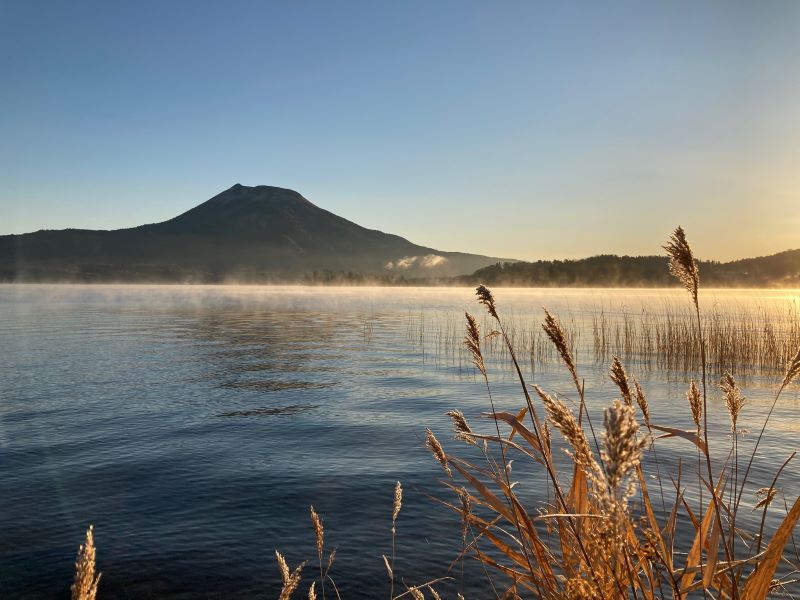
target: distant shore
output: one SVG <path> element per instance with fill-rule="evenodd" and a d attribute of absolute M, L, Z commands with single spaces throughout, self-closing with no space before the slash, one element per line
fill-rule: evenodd
<path fill-rule="evenodd" d="M 355 282 L 324 282 L 281 280 L 247 281 L 225 280 L 227 281 L 179 280 L 0 280 L 0 285 L 9 286 L 13 285 L 30 286 L 40 285 L 87 286 L 185 286 L 208 287 L 297 287 L 320 288 L 410 288 L 417 287 L 434 288 L 471 289 L 483 282 L 479 280 L 462 281 L 417 280 L 413 279 L 390 282 L 368 280 Z M 679 285 L 659 285 L 635 284 L 625 285 L 603 284 L 545 284 L 527 285 L 513 282 L 509 283 L 493 283 L 492 288 L 505 289 L 546 289 L 627 290 L 681 290 Z M 800 281 L 792 284 L 747 285 L 709 285 L 706 290 L 773 290 L 800 291 Z"/>

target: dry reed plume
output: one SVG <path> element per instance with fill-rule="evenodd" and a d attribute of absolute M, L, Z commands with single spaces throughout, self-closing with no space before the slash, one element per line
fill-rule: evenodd
<path fill-rule="evenodd" d="M 402 489 L 401 482 L 397 481 L 395 489 L 393 506 L 392 521 L 392 530 L 394 534 L 396 531 L 396 522 L 400 512 L 402 505 Z"/>
<path fill-rule="evenodd" d="M 635 418 L 633 407 L 615 400 L 613 404 L 605 410 L 604 417 L 605 431 L 603 435 L 604 441 L 602 456 L 605 468 L 606 478 L 611 489 L 615 491 L 620 490 L 633 470 L 640 465 L 641 457 L 641 450 L 646 440 L 638 438 L 638 424 Z M 623 493 L 627 496 L 633 495 L 629 486 Z"/>
<path fill-rule="evenodd" d="M 471 444 L 475 443 L 474 433 L 467 422 L 462 412 L 457 409 L 446 412 L 446 415 L 451 417 L 453 424 L 455 439 L 463 440 Z"/>
<path fill-rule="evenodd" d="M 324 540 L 324 529 L 321 517 L 318 515 L 313 506 L 310 506 L 310 514 L 315 535 L 321 586 L 321 592 L 324 600 L 325 596 L 323 562 Z M 314 588 L 308 593 L 311 594 Z"/>
<path fill-rule="evenodd" d="M 649 404 L 646 395 L 638 381 L 634 381 L 635 389 L 635 398 L 644 419 L 645 423 L 649 430 L 652 430 L 650 417 Z"/>
<path fill-rule="evenodd" d="M 572 412 L 563 402 L 547 394 L 536 384 L 534 388 L 541 400 L 550 423 L 559 431 L 572 448 L 571 454 L 567 451 L 573 459 L 575 464 L 586 470 L 598 471 L 599 469 L 590 449 L 585 433 Z"/>
<path fill-rule="evenodd" d="M 565 331 L 560 322 L 545 309 L 545 319 L 542 328 L 558 352 L 562 360 L 567 367 L 576 385 L 579 386 L 577 372 L 574 359 L 572 355 Z"/>
<path fill-rule="evenodd" d="M 777 494 L 778 490 L 774 488 L 759 488 L 755 493 L 759 499 L 753 508 L 754 511 L 760 508 L 765 508 L 769 506 L 772 502 Z"/>
<path fill-rule="evenodd" d="M 452 477 L 452 473 L 447 456 L 444 451 L 440 443 L 431 430 L 428 428 L 426 431 L 426 444 L 432 453 L 434 457 L 442 466 L 448 476 Z"/>
<path fill-rule="evenodd" d="M 394 566 L 395 556 L 396 530 L 397 521 L 402 507 L 402 498 L 403 492 L 401 482 L 397 481 L 395 488 L 392 515 L 392 525 L 391 529 L 392 541 L 391 565 L 385 556 L 383 557 L 390 579 L 390 598 L 394 598 Z"/>
<path fill-rule="evenodd" d="M 306 563 L 302 563 L 292 571 L 283 556 L 276 550 L 276 557 L 282 578 L 282 588 L 279 596 L 279 600 L 289 600 L 299 585 L 301 581 L 302 570 Z"/>
<path fill-rule="evenodd" d="M 629 384 L 627 374 L 623 366 L 618 357 L 614 356 L 610 371 L 610 379 L 616 384 L 619 389 L 623 399 L 628 406 L 632 406 L 633 402 L 633 396 Z"/>
<path fill-rule="evenodd" d="M 467 333 L 465 337 L 464 343 L 470 353 L 473 365 L 480 371 L 482 375 L 486 376 L 486 370 L 483 355 L 481 350 L 480 331 L 477 321 L 470 313 L 465 312 L 465 316 L 467 321 Z"/>
<path fill-rule="evenodd" d="M 735 380 L 731 374 L 727 372 L 723 376 L 720 385 L 723 392 L 726 404 L 731 420 L 731 430 L 735 433 L 737 430 L 738 417 L 745 403 L 745 399 L 742 395 L 740 390 Z"/>
<path fill-rule="evenodd" d="M 699 432 L 701 428 L 701 423 L 703 411 L 702 397 L 695 381 L 691 379 L 689 389 L 687 393 L 687 397 L 690 407 L 692 418 Z"/>
<path fill-rule="evenodd" d="M 488 312 L 493 318 L 497 319 L 498 317 L 494 298 L 490 291 L 484 285 L 479 285 L 476 289 L 476 293 L 479 303 L 485 306 Z"/>
<path fill-rule="evenodd" d="M 663 247 L 667 252 L 669 260 L 669 271 L 674 276 L 683 284 L 691 296 L 694 303 L 697 304 L 698 300 L 699 282 L 699 269 L 690 246 L 687 242 L 683 228 L 679 226 L 670 237 L 669 242 Z"/>
<path fill-rule="evenodd" d="M 93 531 L 93 527 L 90 525 L 86 532 L 85 542 L 79 548 L 75 565 L 76 572 L 75 573 L 74 581 L 71 587 L 71 596 L 72 600 L 95 600 L 101 575 L 100 573 L 95 574 L 96 567 L 95 563 L 96 559 L 96 550 L 94 544 Z"/>
<path fill-rule="evenodd" d="M 800 349 L 798 351 L 789 364 L 786 371 L 786 374 L 781 384 L 781 388 L 784 388 L 800 376 Z"/>

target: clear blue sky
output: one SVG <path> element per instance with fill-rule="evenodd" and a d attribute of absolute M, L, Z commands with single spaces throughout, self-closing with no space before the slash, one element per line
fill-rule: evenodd
<path fill-rule="evenodd" d="M 70 1 L 0 0 L 0 234 L 64 227 L 116 228 L 169 219 L 237 182 L 292 187 L 318 205 L 368 227 L 390 231 L 431 247 L 526 259 L 584 256 L 603 252 L 656 253 L 674 225 L 683 224 L 701 257 L 725 259 L 800 247 L 800 2 L 420 2 Z"/>

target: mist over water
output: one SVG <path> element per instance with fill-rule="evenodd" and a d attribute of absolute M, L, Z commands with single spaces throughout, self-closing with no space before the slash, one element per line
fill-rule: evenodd
<path fill-rule="evenodd" d="M 424 447 L 424 427 L 430 426 L 447 448 L 469 456 L 469 449 L 451 440 L 447 409 L 460 408 L 476 428 L 486 427 L 480 416 L 488 407 L 485 390 L 460 348 L 464 309 L 480 314 L 471 289 L 188 286 L 94 286 L 0 285 L 0 595 L 4 598 L 64 598 L 69 592 L 75 554 L 88 523 L 94 523 L 103 598 L 224 598 L 277 597 L 279 577 L 273 554 L 279 548 L 293 565 L 316 556 L 308 508 L 311 503 L 324 518 L 328 546 L 339 548 L 332 573 L 345 598 L 388 596 L 388 583 L 381 556 L 391 551 L 391 511 L 394 482 L 401 479 L 406 491 L 398 528 L 396 574 L 411 584 L 445 575 L 461 546 L 458 519 L 428 495 L 446 497 L 441 470 Z M 658 311 L 667 302 L 687 302 L 679 290 L 508 290 L 494 290 L 501 314 L 518 325 L 519 333 L 538 330 L 543 305 L 556 314 L 569 315 L 575 330 L 580 375 L 586 378 L 587 398 L 595 420 L 616 395 L 605 364 L 594 360 L 589 321 L 596 311 Z M 691 422 L 684 395 L 690 372 L 660 372 L 632 359 L 626 364 L 648 393 L 654 422 L 689 428 Z M 753 480 L 762 483 L 797 445 L 799 392 L 794 385 L 778 404 L 771 429 L 761 446 Z M 711 291 L 702 292 L 703 307 L 783 311 L 798 298 L 788 291 Z M 758 432 L 778 379 L 743 371 L 740 376 L 747 401 L 739 426 Z M 501 353 L 491 362 L 490 375 L 498 408 L 519 410 L 523 399 Z M 560 366 L 526 362 L 528 381 L 574 400 L 569 379 Z M 523 495 L 536 499 L 542 473 L 519 460 L 513 464 Z M 722 440 L 729 424 L 719 392 L 710 396 L 710 430 Z M 465 578 L 474 598 L 486 589 L 485 575 L 467 562 Z M 800 482 L 800 466 L 792 462 L 785 471 L 784 486 L 790 497 Z M 661 445 L 668 465 L 678 441 Z M 460 566 L 449 574 L 460 579 Z"/>

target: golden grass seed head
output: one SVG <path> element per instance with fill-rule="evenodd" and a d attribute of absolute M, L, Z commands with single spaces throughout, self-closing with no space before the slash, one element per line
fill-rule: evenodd
<path fill-rule="evenodd" d="M 651 424 L 648 400 L 641 386 L 638 381 L 634 378 L 635 395 L 636 401 L 642 413 L 646 426 L 651 430 Z"/>
<path fill-rule="evenodd" d="M 426 445 L 430 450 L 435 458 L 442 466 L 448 476 L 452 477 L 452 472 L 449 466 L 447 457 L 441 445 L 438 440 L 430 429 L 426 427 Z"/>
<path fill-rule="evenodd" d="M 781 387 L 784 387 L 788 385 L 793 381 L 800 376 L 800 350 L 799 348 L 796 354 L 787 367 L 786 373 L 782 383 Z"/>
<path fill-rule="evenodd" d="M 687 398 L 689 402 L 693 420 L 699 431 L 701 426 L 700 424 L 702 417 L 702 412 L 703 408 L 701 395 L 698 387 L 695 381 L 691 379 L 689 389 L 687 393 Z"/>
<path fill-rule="evenodd" d="M 91 524 L 86 532 L 85 542 L 79 548 L 75 565 L 75 572 L 74 581 L 71 587 L 71 596 L 72 600 L 95 600 L 101 574 L 95 575 L 96 565 L 96 551 L 93 536 L 93 527 Z"/>
<path fill-rule="evenodd" d="M 402 494 L 403 492 L 401 482 L 397 481 L 394 493 L 393 508 L 392 518 L 393 526 L 393 532 L 394 530 L 394 526 L 401 510 L 402 504 Z"/>
<path fill-rule="evenodd" d="M 541 431 L 542 445 L 543 449 L 548 456 L 551 455 L 552 449 L 552 443 L 551 428 L 549 420 L 545 420 Z"/>
<path fill-rule="evenodd" d="M 494 298 L 490 290 L 482 284 L 476 288 L 476 293 L 479 303 L 484 305 L 491 316 L 499 320 L 499 317 L 496 310 L 496 306 Z"/>
<path fill-rule="evenodd" d="M 555 347 L 571 374 L 576 384 L 578 380 L 576 366 L 570 350 L 566 334 L 559 321 L 545 308 L 545 319 L 542 325 L 542 328 Z"/>
<path fill-rule="evenodd" d="M 461 411 L 457 409 L 454 409 L 444 414 L 450 417 L 453 423 L 454 434 L 456 439 L 465 441 L 471 444 L 475 444 L 474 434 L 467 422 L 466 419 Z"/>
<path fill-rule="evenodd" d="M 778 490 L 772 486 L 768 488 L 760 488 L 755 491 L 755 494 L 759 499 L 753 509 L 756 510 L 763 507 L 765 508 L 769 506 L 772 502 L 777 494 Z"/>
<path fill-rule="evenodd" d="M 321 558 L 324 546 L 324 529 L 322 520 L 315 510 L 311 505 L 310 510 L 311 517 L 316 539 L 316 545 L 318 556 Z"/>
<path fill-rule="evenodd" d="M 317 582 L 312 582 L 311 587 L 310 585 L 308 596 L 308 600 L 317 600 L 317 598 L 315 590 L 315 583 Z"/>
<path fill-rule="evenodd" d="M 465 542 L 467 535 L 469 529 L 471 510 L 471 497 L 466 488 L 462 487 L 458 492 L 461 503 L 462 529 L 462 537 Z"/>
<path fill-rule="evenodd" d="M 620 360 L 617 356 L 614 356 L 612 364 L 610 368 L 610 379 L 616 384 L 619 389 L 623 399 L 627 405 L 631 406 L 633 401 L 632 394 L 625 369 Z"/>
<path fill-rule="evenodd" d="M 328 572 L 331 568 L 334 562 L 336 555 L 336 549 L 334 548 L 329 554 L 326 568 L 326 572 Z"/>
<path fill-rule="evenodd" d="M 586 469 L 592 468 L 595 461 L 592 455 L 585 434 L 571 410 L 560 400 L 551 396 L 542 390 L 538 385 L 534 385 L 534 389 L 541 399 L 548 417 L 553 426 L 558 429 L 564 438 L 572 446 L 575 461 Z"/>
<path fill-rule="evenodd" d="M 616 399 L 613 404 L 605 410 L 604 417 L 605 431 L 603 435 L 604 442 L 602 456 L 609 485 L 613 490 L 619 490 L 626 479 L 641 462 L 641 451 L 645 439 L 638 439 L 638 426 L 633 407 Z"/>
<path fill-rule="evenodd" d="M 468 312 L 465 312 L 467 323 L 466 333 L 464 343 L 470 353 L 474 366 L 486 377 L 486 372 L 484 360 L 481 348 L 480 329 L 475 317 Z"/>
<path fill-rule="evenodd" d="M 297 567 L 290 575 L 287 581 L 283 585 L 282 589 L 279 596 L 279 600 L 289 600 L 299 585 L 302 574 L 302 570 L 305 566 L 305 562 Z"/>
<path fill-rule="evenodd" d="M 663 247 L 667 252 L 669 259 L 669 272 L 674 276 L 682 283 L 689 293 L 696 306 L 698 301 L 699 277 L 699 269 L 691 248 L 686 238 L 683 228 L 679 226 L 675 230 L 671 236 L 669 242 Z"/>
<path fill-rule="evenodd" d="M 433 600 L 442 600 L 441 597 L 435 589 L 430 585 L 427 585 L 428 589 L 431 593 L 433 598 Z"/>
<path fill-rule="evenodd" d="M 721 378 L 720 386 L 724 394 L 727 409 L 728 409 L 731 421 L 732 431 L 736 432 L 739 413 L 744 405 L 745 399 L 740 390 L 734 378 L 729 372 L 725 372 Z"/>
<path fill-rule="evenodd" d="M 283 556 L 276 550 L 276 557 L 282 577 L 282 588 L 279 596 L 279 600 L 289 600 L 301 581 L 302 571 L 306 563 L 301 563 L 295 570 L 291 572 L 287 563 Z"/>
<path fill-rule="evenodd" d="M 287 563 L 284 558 L 280 552 L 276 550 L 275 553 L 279 568 L 282 578 L 284 586 L 289 580 L 291 574 Z"/>

